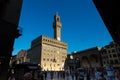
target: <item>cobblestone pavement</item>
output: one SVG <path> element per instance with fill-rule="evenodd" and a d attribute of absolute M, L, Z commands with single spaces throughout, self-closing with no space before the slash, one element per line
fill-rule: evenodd
<path fill-rule="evenodd" d="M 56 73 L 53 74 L 53 78 L 51 79 L 51 74 L 49 73 L 47 73 L 47 78 L 45 79 L 45 75 L 44 78 L 44 80 L 70 80 L 76 80 L 74 75 L 73 79 L 72 76 L 70 74 L 66 76 L 66 74 L 64 78 L 60 76 L 60 74 Z M 84 79 L 85 80 L 87 80 L 85 76 Z M 58 76 L 59 75 L 59 78 Z"/>
<path fill-rule="evenodd" d="M 65 76 L 65 78 L 61 77 L 60 76 L 58 77 L 59 74 L 58 73 L 55 73 L 53 74 L 53 79 L 51 79 L 51 76 L 50 73 L 47 73 L 47 77 L 46 80 L 72 80 L 72 77 L 70 75 L 69 76 Z M 45 76 L 44 76 L 44 80 L 45 80 Z M 75 78 L 75 77 L 74 77 Z M 75 80 L 75 79 L 74 79 Z"/>
<path fill-rule="evenodd" d="M 53 78 L 51 79 L 51 74 L 50 73 L 47 73 L 47 76 L 46 79 L 45 79 L 45 76 L 44 76 L 44 80 L 76 80 L 74 75 L 74 79 L 72 77 L 70 74 L 68 76 L 65 75 L 64 79 L 63 77 L 60 77 L 60 76 L 58 77 L 59 74 L 58 73 L 55 73 L 53 74 Z M 85 76 L 83 80 L 87 80 L 87 78 Z M 96 80 L 96 79 L 90 79 L 90 80 Z M 107 77 L 106 77 L 107 78 Z M 106 80 L 107 80 L 107 79 Z"/>

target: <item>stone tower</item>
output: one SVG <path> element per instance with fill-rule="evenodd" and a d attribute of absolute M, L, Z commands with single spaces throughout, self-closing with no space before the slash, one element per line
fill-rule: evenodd
<path fill-rule="evenodd" d="M 61 39 L 61 27 L 62 25 L 60 21 L 60 16 L 56 13 L 54 17 L 53 27 L 54 29 L 54 39 L 55 39 L 60 41 Z"/>

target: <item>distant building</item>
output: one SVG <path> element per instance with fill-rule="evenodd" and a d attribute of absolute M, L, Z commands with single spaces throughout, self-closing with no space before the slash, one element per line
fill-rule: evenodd
<path fill-rule="evenodd" d="M 15 65 L 17 60 L 16 57 L 18 55 L 13 55 L 15 56 L 12 56 L 9 63 L 9 67 L 13 67 L 14 63 Z"/>
<path fill-rule="evenodd" d="M 48 70 L 48 71 L 52 70 L 57 71 L 64 70 L 64 63 L 67 56 L 67 43 L 61 41 L 61 27 L 62 25 L 60 21 L 60 17 L 57 13 L 54 17 L 53 27 L 54 31 L 54 38 L 50 38 L 46 36 L 42 35 L 39 37 L 33 40 L 31 44 L 31 47 L 28 51 L 28 57 L 30 60 L 30 62 L 39 64 L 42 68 L 42 70 Z"/>
<path fill-rule="evenodd" d="M 21 50 L 21 52 L 20 50 L 16 56 L 17 64 L 23 63 L 24 62 L 28 62 L 29 60 L 27 58 L 27 50 Z"/>
<path fill-rule="evenodd" d="M 68 54 L 67 57 L 66 61 L 65 62 L 65 66 L 64 67 L 66 71 L 70 71 L 71 74 L 71 71 L 75 71 L 76 69 L 81 67 L 81 63 L 80 65 L 81 61 L 80 63 L 80 58 L 73 58 L 73 55 L 72 54 Z"/>
<path fill-rule="evenodd" d="M 91 68 L 102 67 L 101 63 L 102 65 L 101 57 L 100 53 L 101 53 L 100 50 L 101 52 L 101 48 L 99 47 L 95 47 L 81 51 L 69 54 L 67 59 L 68 61 L 67 60 L 67 65 L 69 68 L 69 70 L 73 70 L 77 68 L 77 66 L 79 66 L 83 68 Z M 76 64 L 77 65 L 73 64 L 76 62 L 80 62 Z"/>
<path fill-rule="evenodd" d="M 104 68 L 107 64 L 112 64 L 114 68 L 115 67 L 120 67 L 120 45 L 114 42 L 112 42 L 108 45 L 104 46 L 101 50 L 102 54 L 101 52 L 102 57 L 101 55 L 102 59 L 102 62 Z"/>

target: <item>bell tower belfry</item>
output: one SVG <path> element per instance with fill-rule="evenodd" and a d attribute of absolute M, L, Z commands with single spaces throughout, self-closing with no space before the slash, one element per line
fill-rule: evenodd
<path fill-rule="evenodd" d="M 53 28 L 54 30 L 54 39 L 55 39 L 60 41 L 61 39 L 61 27 L 62 25 L 60 21 L 60 17 L 57 12 L 54 16 Z"/>

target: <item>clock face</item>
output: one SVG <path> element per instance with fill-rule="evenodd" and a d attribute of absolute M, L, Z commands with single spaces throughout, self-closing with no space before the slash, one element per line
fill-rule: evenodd
<path fill-rule="evenodd" d="M 56 37 L 58 38 L 56 39 L 60 41 L 60 37 Z"/>

